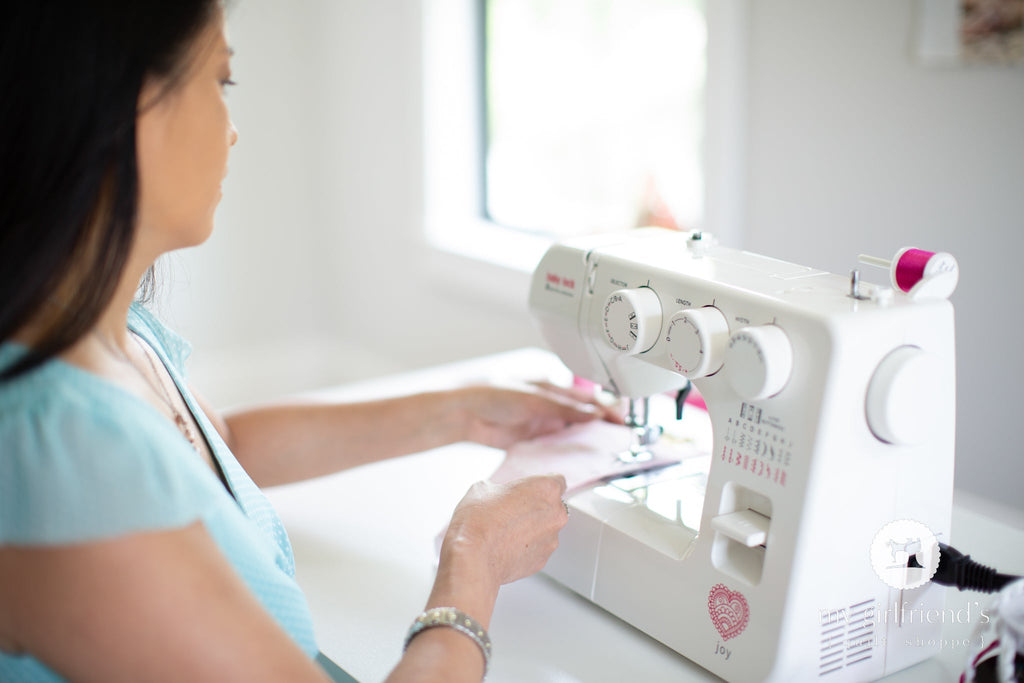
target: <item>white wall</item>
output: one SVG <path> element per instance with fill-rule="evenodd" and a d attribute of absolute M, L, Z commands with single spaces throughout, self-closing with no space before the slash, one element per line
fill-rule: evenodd
<path fill-rule="evenodd" d="M 222 406 L 263 399 L 283 391 L 297 391 L 541 342 L 525 314 L 526 278 L 520 273 L 478 271 L 479 264 L 423 249 L 422 223 L 421 19 L 419 3 L 411 0 L 307 0 L 285 3 L 274 0 L 238 0 L 229 12 L 229 39 L 235 49 L 234 76 L 239 85 L 229 93 L 233 117 L 240 134 L 214 236 L 206 245 L 171 259 L 174 272 L 163 312 L 196 347 L 191 364 L 192 378 L 214 403 Z M 456 271 L 506 283 L 523 293 L 496 304 L 482 296 L 473 276 L 451 283 L 430 274 Z"/>
<path fill-rule="evenodd" d="M 1024 321 L 1020 314 L 1020 256 L 1024 251 L 1024 67 L 935 68 L 922 66 L 912 58 L 916 20 L 914 2 L 885 0 L 842 2 L 814 0 L 759 0 L 749 4 L 746 248 L 841 273 L 853 269 L 858 252 L 886 256 L 907 245 L 954 253 L 961 267 L 961 281 L 952 299 L 956 307 L 958 356 L 957 486 L 1024 508 L 1024 447 L 1017 438 L 1024 373 Z"/>
<path fill-rule="evenodd" d="M 241 138 L 234 152 L 217 232 L 208 245 L 175 259 L 173 291 L 164 307 L 171 320 L 197 347 L 192 366 L 194 380 L 216 403 L 223 405 L 540 342 L 525 313 L 525 275 L 488 269 L 426 249 L 422 242 L 421 4 L 415 0 L 237 0 L 228 22 L 239 86 L 230 95 Z M 747 249 L 839 272 L 849 271 L 858 252 L 889 255 L 905 243 L 956 254 L 963 274 L 956 296 L 959 352 L 958 485 L 1023 508 L 1024 458 L 1015 437 L 1016 386 L 1024 376 L 1018 344 L 1024 325 L 1016 310 L 1015 263 L 1024 238 L 1024 71 L 988 68 L 928 69 L 910 58 L 915 20 L 913 0 L 761 0 L 739 3 L 746 8 L 746 122 L 736 135 L 743 142 L 746 174 L 733 180 L 745 202 L 740 210 Z M 491 299 L 477 283 L 486 280 L 520 295 Z M 435 275 L 452 271 L 463 275 L 450 281 Z"/>

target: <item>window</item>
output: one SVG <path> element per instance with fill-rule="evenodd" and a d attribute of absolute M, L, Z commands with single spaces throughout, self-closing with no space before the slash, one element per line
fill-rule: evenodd
<path fill-rule="evenodd" d="M 482 166 L 485 216 L 495 223 L 532 232 L 559 236 L 626 229 L 652 223 L 688 229 L 700 226 L 703 214 L 702 140 L 703 136 L 706 35 L 704 15 L 697 0 L 480 0 L 483 19 L 483 104 L 485 132 Z"/>
<path fill-rule="evenodd" d="M 492 282 L 491 293 L 514 289 L 512 274 L 531 272 L 552 239 L 579 233 L 627 229 L 641 223 L 674 221 L 681 228 L 711 229 L 722 242 L 736 244 L 742 222 L 746 0 L 466 0 L 430 0 L 424 3 L 424 235 L 434 254 L 427 269 L 434 276 L 475 290 Z"/>

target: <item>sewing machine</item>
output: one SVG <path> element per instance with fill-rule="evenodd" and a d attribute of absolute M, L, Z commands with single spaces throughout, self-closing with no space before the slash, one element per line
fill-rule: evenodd
<path fill-rule="evenodd" d="M 950 255 L 904 249 L 892 261 L 862 256 L 865 263 L 890 267 L 893 282 L 883 285 L 861 282 L 859 269 L 844 277 L 717 245 L 706 234 L 645 229 L 554 244 L 540 261 L 532 282 L 529 306 L 549 346 L 574 373 L 630 401 L 629 439 L 609 446 L 607 456 L 643 461 L 660 430 L 647 420 L 646 399 L 685 389 L 691 380 L 706 402 L 712 433 L 712 452 L 664 468 L 594 485 L 568 498 L 570 517 L 544 573 L 728 681 L 805 680 L 872 681 L 930 657 L 939 650 L 942 623 L 957 616 L 943 612 L 943 588 L 927 582 L 937 562 L 937 540 L 948 540 L 953 485 L 955 392 L 953 309 L 947 299 L 957 284 L 957 264 Z"/>

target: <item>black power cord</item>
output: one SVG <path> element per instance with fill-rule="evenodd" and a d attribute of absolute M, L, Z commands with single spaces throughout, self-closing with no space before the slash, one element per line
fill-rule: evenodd
<path fill-rule="evenodd" d="M 989 593 L 997 592 L 1007 585 L 1023 577 L 1000 573 L 994 569 L 979 563 L 954 548 L 938 542 L 940 552 L 938 566 L 931 580 L 941 585 L 957 587 L 960 591 L 973 590 Z M 979 662 L 975 659 L 974 668 L 974 679 L 976 683 L 994 683 L 1002 679 L 998 670 L 999 656 L 991 656 Z M 1013 663 L 1013 676 L 1010 680 L 1024 683 L 1024 655 L 1017 653 Z M 912 564 L 920 566 L 915 557 L 911 556 Z"/>
<path fill-rule="evenodd" d="M 970 559 L 970 555 L 966 555 L 951 547 L 939 542 L 940 555 L 937 568 L 931 580 L 936 583 L 946 586 L 954 586 L 960 590 L 973 590 L 988 593 L 997 592 L 1010 583 L 1023 577 L 1000 573 L 993 569 Z"/>

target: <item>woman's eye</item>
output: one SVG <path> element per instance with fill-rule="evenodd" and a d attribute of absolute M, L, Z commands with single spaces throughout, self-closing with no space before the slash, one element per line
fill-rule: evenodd
<path fill-rule="evenodd" d="M 221 79 L 221 85 L 222 89 L 226 91 L 229 87 L 237 85 L 235 81 L 229 78 Z"/>

